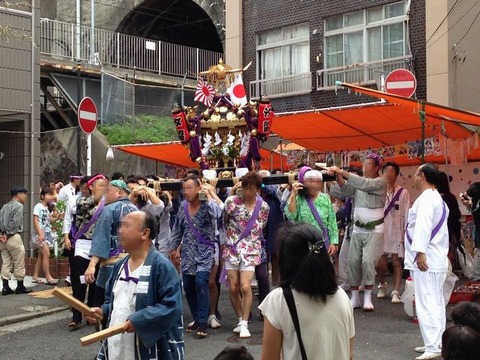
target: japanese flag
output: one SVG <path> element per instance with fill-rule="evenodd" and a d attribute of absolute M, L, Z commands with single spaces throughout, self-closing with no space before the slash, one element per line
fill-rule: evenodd
<path fill-rule="evenodd" d="M 235 104 L 239 104 L 243 106 L 247 104 L 247 98 L 245 88 L 243 82 L 242 76 L 240 73 L 235 79 L 235 80 L 226 91 L 230 96 L 231 101 Z"/>

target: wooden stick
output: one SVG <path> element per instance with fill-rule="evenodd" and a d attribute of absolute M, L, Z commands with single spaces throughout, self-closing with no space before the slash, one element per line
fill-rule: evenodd
<path fill-rule="evenodd" d="M 124 332 L 125 330 L 125 324 L 121 324 L 114 326 L 98 332 L 85 336 L 80 339 L 82 346 L 90 345 L 91 344 L 104 339 Z"/>
<path fill-rule="evenodd" d="M 91 311 L 93 310 L 82 302 L 78 300 L 61 289 L 56 287 L 53 291 L 52 294 L 60 299 L 66 303 L 86 316 L 92 317 L 100 321 L 102 320 L 102 317 L 98 314 Z"/>

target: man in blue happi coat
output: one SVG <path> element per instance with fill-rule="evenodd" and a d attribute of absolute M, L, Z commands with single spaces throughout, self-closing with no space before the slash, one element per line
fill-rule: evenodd
<path fill-rule="evenodd" d="M 157 252 L 152 243 L 158 231 L 157 221 L 153 215 L 147 212 L 136 211 L 128 214 L 122 219 L 118 234 L 121 246 L 129 255 L 117 263 L 106 286 L 106 302 L 99 308 L 93 308 L 92 311 L 107 320 L 108 327 L 122 325 L 125 332 L 108 338 L 103 344 L 96 360 L 112 359 L 139 360 L 143 359 L 184 360 L 183 324 L 182 317 L 183 306 L 181 286 L 176 270 L 168 259 L 163 255 Z"/>

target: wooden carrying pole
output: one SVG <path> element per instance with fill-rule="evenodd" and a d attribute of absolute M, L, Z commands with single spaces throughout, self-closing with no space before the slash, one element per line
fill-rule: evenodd
<path fill-rule="evenodd" d="M 85 336 L 80 339 L 82 346 L 90 345 L 91 344 L 104 339 L 124 332 L 125 330 L 125 324 L 123 323 L 124 324 L 119 324 L 117 325 L 95 333 Z"/>
<path fill-rule="evenodd" d="M 63 290 L 59 288 L 55 288 L 52 293 L 52 294 L 60 299 L 64 302 L 80 312 L 84 315 L 87 316 L 95 318 L 100 321 L 102 319 L 100 315 L 96 313 L 92 312 L 91 308 L 67 293 Z"/>

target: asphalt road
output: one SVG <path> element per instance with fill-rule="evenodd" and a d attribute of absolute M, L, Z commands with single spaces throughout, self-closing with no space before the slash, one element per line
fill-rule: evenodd
<path fill-rule="evenodd" d="M 0 359 L 79 359 L 93 359 L 99 347 L 98 343 L 82 348 L 79 338 L 93 332 L 94 328 L 90 326 L 84 326 L 75 332 L 70 332 L 65 328 L 71 316 L 67 310 L 59 313 L 17 324 L 0 327 Z M 418 325 L 412 323 L 403 310 L 403 305 L 392 305 L 388 299 L 379 300 L 375 299 L 376 311 L 368 313 L 355 309 L 356 333 L 354 359 L 396 360 L 415 359 L 414 347 L 422 344 Z M 236 323 L 230 305 L 227 292 L 223 290 L 219 309 L 223 315 L 222 322 L 222 328 L 217 330 L 210 330 L 209 337 L 205 339 L 198 339 L 192 334 L 185 334 L 186 350 L 186 358 L 195 360 L 212 359 L 224 348 L 229 345 L 244 344 L 257 360 L 261 357 L 261 335 L 263 323 L 254 318 L 250 327 L 253 338 L 246 340 L 241 340 L 232 335 L 231 330 Z M 185 309 L 185 323 L 190 322 L 189 311 Z"/>

